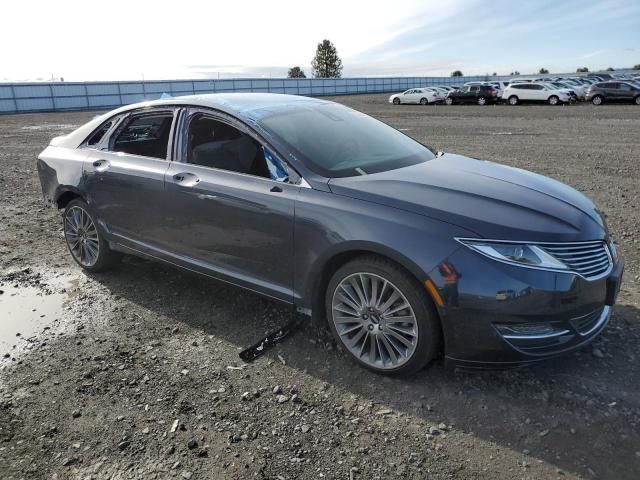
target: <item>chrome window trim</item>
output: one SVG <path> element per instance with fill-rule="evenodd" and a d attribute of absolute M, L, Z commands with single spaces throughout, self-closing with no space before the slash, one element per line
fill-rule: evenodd
<path fill-rule="evenodd" d="M 597 240 L 574 242 L 546 242 L 519 240 L 499 240 L 483 238 L 459 237 L 453 237 L 457 242 L 476 253 L 497 262 L 512 266 L 544 271 L 576 275 L 587 281 L 595 281 L 607 277 L 613 269 L 615 263 L 611 253 L 609 245 L 605 239 Z M 569 268 L 565 269 L 557 269 L 546 267 L 541 267 L 532 265 L 520 264 L 516 262 L 510 262 L 493 257 L 482 252 L 471 248 L 465 241 L 476 242 L 515 244 L 542 246 L 569 246 L 574 245 L 579 246 L 591 244 L 598 244 L 603 245 L 609 261 L 609 265 L 607 269 L 599 275 L 592 277 L 587 277 L 578 272 Z"/>

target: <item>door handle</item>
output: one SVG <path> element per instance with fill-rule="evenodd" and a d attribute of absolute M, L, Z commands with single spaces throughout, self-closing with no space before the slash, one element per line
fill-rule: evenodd
<path fill-rule="evenodd" d="M 107 170 L 110 166 L 110 164 L 108 160 L 102 159 L 101 159 L 94 161 L 92 165 L 97 172 L 103 172 Z"/>
<path fill-rule="evenodd" d="M 200 180 L 199 177 L 194 174 L 187 172 L 182 172 L 176 174 L 172 177 L 175 183 L 181 186 L 190 187 L 194 186 L 199 183 Z"/>
<path fill-rule="evenodd" d="M 284 191 L 283 190 L 280 186 L 273 186 L 270 190 L 270 192 L 276 193 L 280 193 Z"/>

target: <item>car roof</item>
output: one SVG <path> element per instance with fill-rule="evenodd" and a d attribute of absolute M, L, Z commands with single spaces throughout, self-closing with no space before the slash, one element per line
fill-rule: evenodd
<path fill-rule="evenodd" d="M 185 105 L 214 108 L 247 120 L 255 120 L 277 111 L 281 111 L 305 105 L 318 105 L 335 103 L 324 100 L 302 96 L 270 93 L 220 93 L 193 95 L 167 98 L 128 105 L 117 110 L 124 112 L 131 110 L 148 107 Z"/>

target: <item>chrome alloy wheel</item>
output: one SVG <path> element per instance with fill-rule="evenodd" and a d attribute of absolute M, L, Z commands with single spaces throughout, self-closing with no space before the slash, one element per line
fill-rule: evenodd
<path fill-rule="evenodd" d="M 415 353 L 418 337 L 418 325 L 414 311 L 404 294 L 392 283 L 377 274 L 361 272 L 352 274 L 344 278 L 335 289 L 332 299 L 332 321 L 343 344 L 356 358 L 368 365 L 380 369 L 394 369 L 406 363 Z"/>
<path fill-rule="evenodd" d="M 93 221 L 88 212 L 78 206 L 74 206 L 64 212 L 64 235 L 70 251 L 78 263 L 84 266 L 89 267 L 93 266 L 97 261 L 99 254 L 99 241 L 97 229 Z"/>

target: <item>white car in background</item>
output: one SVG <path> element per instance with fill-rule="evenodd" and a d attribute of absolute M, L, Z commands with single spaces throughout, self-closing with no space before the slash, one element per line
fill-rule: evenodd
<path fill-rule="evenodd" d="M 424 88 L 413 88 L 407 90 L 404 92 L 392 95 L 389 98 L 389 103 L 392 103 L 396 105 L 403 104 L 420 104 L 425 105 L 435 103 L 441 100 L 438 95 L 434 91 Z"/>
<path fill-rule="evenodd" d="M 558 90 L 544 84 L 530 82 L 532 83 L 519 83 L 511 84 L 504 90 L 502 98 L 506 100 L 511 105 L 516 105 L 522 102 L 545 102 L 551 105 L 556 105 L 562 103 L 567 103 L 571 101 L 571 96 L 566 90 Z"/>

